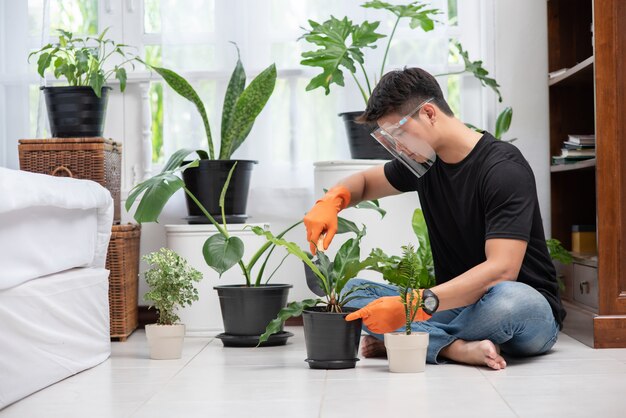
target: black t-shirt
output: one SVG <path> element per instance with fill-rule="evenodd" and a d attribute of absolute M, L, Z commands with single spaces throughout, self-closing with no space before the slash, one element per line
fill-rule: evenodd
<path fill-rule="evenodd" d="M 538 290 L 549 302 L 555 317 L 561 327 L 565 312 L 561 303 L 555 269 L 547 249 L 533 173 L 528 163 L 517 148 L 509 143 L 496 140 L 490 133 L 485 133 L 468 155 L 460 163 L 449 164 L 437 159 L 431 168 L 419 179 L 397 159 L 385 164 L 384 172 L 391 185 L 401 192 L 417 191 L 428 229 L 432 251 L 437 284 L 448 281 L 485 261 L 485 240 L 492 238 L 508 238 L 525 240 L 528 245 L 517 280 Z"/>

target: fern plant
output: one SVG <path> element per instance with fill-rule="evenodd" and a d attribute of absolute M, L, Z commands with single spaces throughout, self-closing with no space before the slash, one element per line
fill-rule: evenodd
<path fill-rule="evenodd" d="M 398 273 L 400 284 L 398 287 L 401 301 L 404 307 L 406 320 L 405 327 L 405 335 L 411 335 L 411 325 L 414 321 L 418 311 L 423 304 L 419 292 L 413 291 L 424 287 L 419 278 L 427 277 L 427 271 L 413 245 L 409 244 L 402 247 L 403 255 L 398 267 Z"/>

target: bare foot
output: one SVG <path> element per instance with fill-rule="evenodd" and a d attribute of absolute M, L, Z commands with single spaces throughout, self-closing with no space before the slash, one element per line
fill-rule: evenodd
<path fill-rule="evenodd" d="M 361 354 L 366 358 L 373 358 L 377 357 L 382 358 L 386 358 L 387 356 L 386 349 L 383 341 L 379 340 L 372 336 L 368 335 L 363 337 L 361 345 Z"/>
<path fill-rule="evenodd" d="M 442 350 L 440 354 L 444 357 L 465 364 L 487 366 L 495 370 L 500 370 L 506 368 L 506 362 L 499 352 L 499 347 L 489 340 L 475 341 L 465 341 L 460 339 L 455 341 L 447 347 Z"/>

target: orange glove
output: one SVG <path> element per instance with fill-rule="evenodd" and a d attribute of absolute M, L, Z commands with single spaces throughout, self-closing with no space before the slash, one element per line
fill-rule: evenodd
<path fill-rule="evenodd" d="M 357 311 L 349 314 L 345 319 L 349 321 L 355 320 L 361 318 L 363 319 L 363 324 L 371 331 L 378 334 L 382 334 L 394 331 L 406 324 L 405 308 L 403 304 L 398 296 L 386 296 L 375 300 Z M 431 315 L 426 314 L 421 307 L 419 308 L 415 317 L 415 321 L 424 321 L 430 319 Z M 422 291 L 420 289 L 420 301 Z M 414 301 L 417 302 L 417 296 Z"/>
<path fill-rule="evenodd" d="M 316 246 L 322 234 L 326 234 L 323 240 L 323 250 L 326 250 L 337 232 L 338 224 L 337 216 L 340 211 L 348 206 L 350 201 L 351 196 L 349 190 L 343 186 L 335 186 L 328 191 L 313 207 L 305 216 L 303 220 L 307 231 L 307 240 L 310 244 L 311 253 L 316 254 Z"/>

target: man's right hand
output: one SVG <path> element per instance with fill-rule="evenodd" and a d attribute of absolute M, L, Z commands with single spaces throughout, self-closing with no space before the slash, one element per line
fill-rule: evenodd
<path fill-rule="evenodd" d="M 349 205 L 351 196 L 349 190 L 343 186 L 335 186 L 328 191 L 313 207 L 305 216 L 303 220 L 307 231 L 307 240 L 310 244 L 311 253 L 315 255 L 317 248 L 317 244 L 322 234 L 325 234 L 322 250 L 326 250 L 337 232 L 338 224 L 338 213 Z"/>

